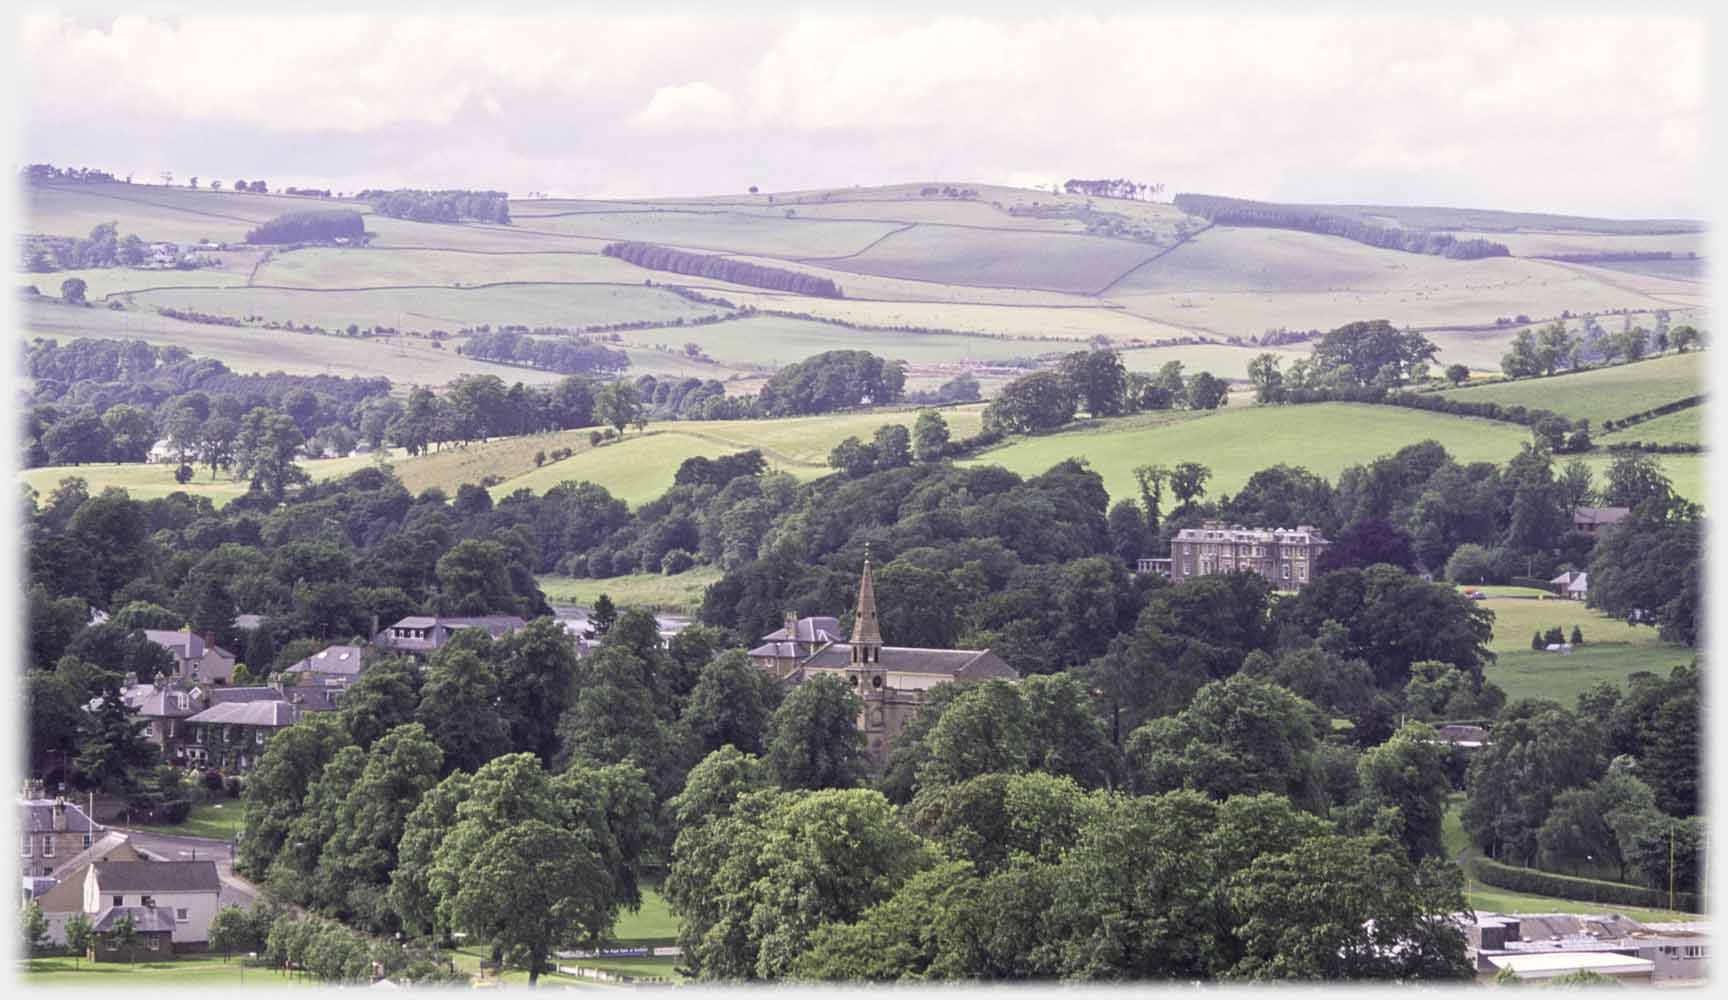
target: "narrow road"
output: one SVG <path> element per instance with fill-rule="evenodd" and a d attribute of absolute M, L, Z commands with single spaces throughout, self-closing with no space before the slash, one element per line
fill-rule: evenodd
<path fill-rule="evenodd" d="M 115 827 L 129 836 L 137 847 L 169 861 L 185 861 L 208 860 L 214 861 L 223 886 L 219 898 L 219 905 L 235 905 L 247 910 L 251 908 L 258 894 L 257 887 L 233 871 L 233 845 L 225 840 L 160 834 L 152 832 Z"/>

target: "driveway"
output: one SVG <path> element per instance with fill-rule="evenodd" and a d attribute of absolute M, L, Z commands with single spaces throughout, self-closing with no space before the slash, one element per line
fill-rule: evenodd
<path fill-rule="evenodd" d="M 233 844 L 224 840 L 168 835 L 119 827 L 115 827 L 128 835 L 137 847 L 169 861 L 211 860 L 215 862 L 223 887 L 219 900 L 221 905 L 235 905 L 247 909 L 251 908 L 258 894 L 258 887 L 233 872 Z"/>

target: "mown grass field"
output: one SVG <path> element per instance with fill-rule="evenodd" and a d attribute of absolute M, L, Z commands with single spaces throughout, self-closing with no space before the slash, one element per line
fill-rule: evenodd
<path fill-rule="evenodd" d="M 1560 375 L 1448 390 L 1443 393 L 1447 398 L 1472 402 L 1490 402 L 1550 410 L 1568 417 L 1590 419 L 1597 429 L 1604 420 L 1624 417 L 1703 392 L 1707 358 L 1701 351 L 1682 354 L 1671 354 L 1642 361 Z"/>
<path fill-rule="evenodd" d="M 998 464 L 1024 475 L 1034 475 L 1069 457 L 1083 458 L 1100 474 L 1113 499 L 1138 496 L 1132 469 L 1141 465 L 1198 461 L 1212 469 L 1207 496 L 1236 492 L 1256 471 L 1281 463 L 1301 466 L 1334 482 L 1343 468 L 1392 453 L 1406 445 L 1428 439 L 1439 441 L 1457 461 L 1505 461 L 1530 437 L 1524 428 L 1511 424 L 1365 404 L 1326 403 L 1300 406 L 1232 408 L 1201 414 L 1184 411 L 1103 421 L 1084 429 L 1018 439 L 966 461 L 970 464 Z"/>
<path fill-rule="evenodd" d="M 795 258 L 824 257 L 854 253 L 897 228 L 897 224 L 872 221 L 808 220 L 726 210 L 666 209 L 582 213 L 560 216 L 545 215 L 516 222 L 511 228 L 614 241 L 642 241 L 697 250 L 724 251 Z"/>
<path fill-rule="evenodd" d="M 1692 649 L 1662 642 L 1654 628 L 1630 625 L 1586 607 L 1584 603 L 1552 597 L 1510 596 L 1524 588 L 1484 588 L 1491 596 L 1480 605 L 1495 614 L 1494 636 L 1490 647 L 1498 659 L 1483 670 L 1485 677 L 1505 690 L 1509 700 L 1544 697 L 1572 709 L 1579 693 L 1603 681 L 1623 686 L 1628 674 L 1648 670 L 1665 676 L 1671 667 L 1686 664 L 1696 655 Z M 1532 634 L 1559 626 L 1569 640 L 1574 625 L 1580 629 L 1585 642 L 1568 655 L 1531 649 Z"/>
<path fill-rule="evenodd" d="M 16 963 L 20 981 L 29 988 L 72 988 L 81 991 L 130 990 L 151 993 L 189 988 L 280 987 L 317 985 L 309 980 L 284 975 L 262 966 L 249 963 L 243 968 L 239 959 L 225 962 L 222 955 L 187 955 L 164 961 L 148 961 L 148 953 L 141 950 L 139 961 L 93 963 L 86 959 L 75 962 L 71 957 L 39 958 Z"/>
<path fill-rule="evenodd" d="M 596 448 L 582 448 L 569 458 L 511 478 L 491 488 L 492 497 L 499 499 L 523 488 L 539 495 L 565 481 L 585 481 L 599 484 L 615 497 L 634 507 L 656 498 L 672 485 L 677 467 L 686 460 L 695 457 L 717 458 L 740 449 L 680 432 L 649 429 L 646 433 L 630 435 L 621 441 Z"/>
<path fill-rule="evenodd" d="M 535 578 L 550 603 L 591 607 L 600 594 L 606 594 L 619 608 L 638 607 L 663 612 L 693 615 L 699 610 L 707 587 L 718 581 L 722 575 L 718 567 L 697 566 L 683 573 L 670 576 L 644 573 L 601 579 L 543 575 Z"/>

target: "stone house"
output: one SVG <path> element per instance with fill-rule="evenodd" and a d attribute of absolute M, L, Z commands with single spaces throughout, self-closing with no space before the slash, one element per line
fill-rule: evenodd
<path fill-rule="evenodd" d="M 1255 572 L 1268 580 L 1275 590 L 1288 591 L 1298 589 L 1312 578 L 1316 561 L 1329 543 L 1314 527 L 1300 525 L 1292 529 L 1248 528 L 1215 520 L 1203 522 L 1200 528 L 1184 528 L 1172 539 L 1168 576 L 1178 582 L 1197 577 L 1242 570 Z"/>
<path fill-rule="evenodd" d="M 73 914 L 83 912 L 86 879 L 92 866 L 99 861 L 163 861 L 167 859 L 137 848 L 127 834 L 111 831 L 101 835 L 91 847 L 67 860 L 49 875 L 38 880 L 47 883 L 34 895 L 48 924 L 48 940 L 57 945 L 65 945 L 65 925 Z"/>
<path fill-rule="evenodd" d="M 465 628 L 483 628 L 494 640 L 527 626 L 524 619 L 514 615 L 464 617 L 409 616 L 372 636 L 372 644 L 384 653 L 399 653 L 427 659 L 445 644 L 458 631 Z"/>
<path fill-rule="evenodd" d="M 231 680 L 237 659 L 235 655 L 215 645 L 213 632 L 200 636 L 188 631 L 146 629 L 146 637 L 169 650 L 176 658 L 175 678 L 197 683 L 229 684 Z"/>
<path fill-rule="evenodd" d="M 123 916 L 131 916 L 141 935 L 139 954 L 145 952 L 144 934 L 166 933 L 166 943 L 172 951 L 198 950 L 207 943 L 209 926 L 217 911 L 222 885 L 214 861 L 103 861 L 91 865 L 84 883 L 84 912 L 91 915 L 99 935 Z M 92 958 L 104 960 L 101 945 L 97 945 Z"/>
<path fill-rule="evenodd" d="M 785 627 L 761 638 L 764 643 L 748 653 L 753 662 L 791 687 L 824 673 L 843 678 L 864 704 L 857 726 L 863 734 L 866 752 L 875 767 L 885 767 L 890 744 L 923 703 L 929 689 L 948 682 L 992 679 L 1019 680 L 1020 674 L 989 650 L 947 650 L 885 645 L 880 631 L 869 557 L 865 559 L 851 638 L 842 642 L 838 621 L 831 617 L 798 618 L 788 614 Z"/>
<path fill-rule="evenodd" d="M 310 685 L 210 688 L 210 706 L 185 720 L 188 736 L 183 744 L 186 762 L 198 766 L 215 767 L 227 774 L 245 773 L 255 765 L 273 735 L 297 721 L 305 713 L 337 710 L 344 689 L 338 686 Z"/>
<path fill-rule="evenodd" d="M 1573 529 L 1593 535 L 1597 534 L 1604 528 L 1614 525 L 1630 515 L 1630 507 L 1578 507 L 1573 514 Z"/>
<path fill-rule="evenodd" d="M 311 655 L 287 668 L 285 673 L 297 676 L 301 685 L 320 685 L 345 686 L 358 679 L 364 668 L 365 648 L 352 645 L 332 645 Z"/>
<path fill-rule="evenodd" d="M 79 805 L 60 798 L 44 799 L 40 784 L 26 790 L 26 796 L 19 801 L 20 821 L 21 874 L 28 876 L 50 876 L 60 864 L 92 846 L 102 829 Z"/>

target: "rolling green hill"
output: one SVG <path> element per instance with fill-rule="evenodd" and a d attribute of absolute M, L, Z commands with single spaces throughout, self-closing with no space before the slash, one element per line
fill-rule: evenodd
<path fill-rule="evenodd" d="M 1476 402 L 1490 402 L 1550 410 L 1575 419 L 1589 419 L 1596 428 L 1605 420 L 1620 418 L 1704 392 L 1705 355 L 1699 351 L 1682 354 L 1672 354 L 1637 362 L 1552 376 L 1444 391 L 1446 398 Z"/>
<path fill-rule="evenodd" d="M 1221 342 L 1276 328 L 1326 328 L 1369 317 L 1433 328 L 1489 327 L 1485 333 L 1435 335 L 1445 360 L 1491 369 L 1514 331 L 1491 326 L 1498 317 L 1610 309 L 1670 309 L 1676 322 L 1701 320 L 1702 291 L 1696 283 L 1594 267 L 1521 259 L 1454 261 L 1369 247 L 1340 238 L 1272 229 L 1212 228 L 1168 205 L 966 184 L 976 197 L 926 195 L 922 184 L 631 202 L 570 200 L 517 202 L 513 225 L 421 223 L 379 216 L 362 202 L 136 185 L 68 183 L 27 188 L 24 201 L 26 231 L 75 237 L 108 220 L 149 240 L 238 242 L 253 225 L 286 211 L 347 206 L 361 212 L 374 239 L 365 247 L 263 252 L 245 249 L 218 252 L 220 267 L 190 273 L 120 269 L 83 273 L 93 295 L 125 304 L 138 334 L 212 354 L 240 370 L 268 370 L 267 354 L 234 333 L 150 325 L 162 306 L 330 327 L 382 325 L 422 332 L 479 323 L 564 326 L 660 324 L 629 332 L 634 346 L 700 344 L 727 376 L 835 343 L 892 353 L 916 365 L 940 366 L 1044 354 L 1096 338 L 1121 344 L 1200 338 L 1202 350 L 1165 356 L 1239 379 L 1247 361 Z M 835 301 L 670 275 L 598 255 L 607 241 L 646 240 L 832 277 L 849 297 Z M 682 341 L 676 323 L 730 309 L 699 305 L 647 286 L 673 280 L 737 305 L 797 312 L 853 324 L 986 334 L 999 340 L 782 323 L 706 328 Z M 425 351 L 402 362 L 402 351 L 319 344 L 324 369 L 440 385 L 477 364 Z M 1411 225 L 1467 224 L 1541 239 L 1555 237 L 1554 220 L 1513 214 L 1357 207 Z M 1590 239 L 1696 241 L 1697 232 L 1587 219 Z M 51 296 L 67 275 L 19 275 Z M 46 316 L 32 312 L 26 332 L 60 333 Z M 672 372 L 661 357 L 638 355 L 645 371 Z M 304 364 L 290 349 L 278 367 L 293 371 Z"/>

